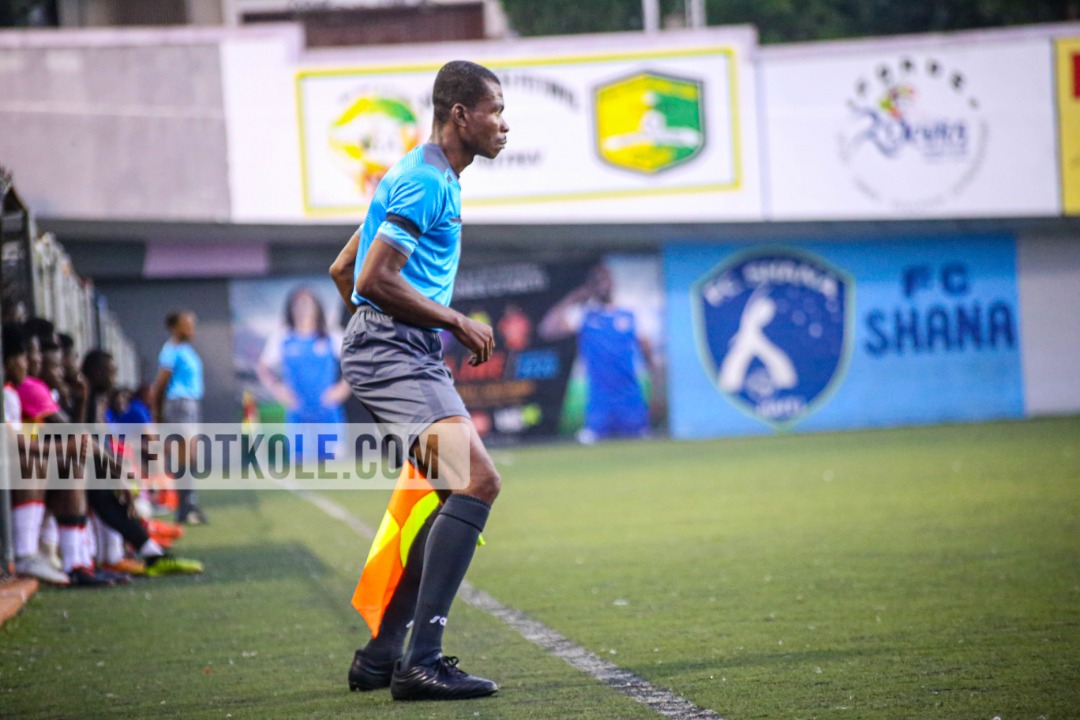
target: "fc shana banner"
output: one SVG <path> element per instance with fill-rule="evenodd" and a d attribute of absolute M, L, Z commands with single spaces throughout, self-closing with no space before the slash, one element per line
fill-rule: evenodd
<path fill-rule="evenodd" d="M 573 45 L 534 58 L 478 60 L 500 76 L 510 130 L 508 147 L 494 160 L 477 159 L 461 181 L 466 220 L 489 222 L 662 221 L 676 214 L 689 220 L 760 218 L 752 76 L 746 57 L 745 41 L 671 45 L 647 49 L 565 54 Z M 377 182 L 399 157 L 428 138 L 432 120 L 431 86 L 441 62 L 418 65 L 389 65 L 302 69 L 296 74 L 304 211 L 309 218 L 361 218 Z"/>

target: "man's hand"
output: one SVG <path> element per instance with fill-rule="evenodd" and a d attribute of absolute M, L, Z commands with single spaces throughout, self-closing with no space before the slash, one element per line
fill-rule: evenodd
<path fill-rule="evenodd" d="M 582 285 L 569 293 L 563 301 L 569 304 L 580 304 L 589 300 L 593 295 L 593 291 L 591 287 L 587 285 Z"/>
<path fill-rule="evenodd" d="M 492 328 L 485 324 L 471 319 L 465 316 L 461 316 L 461 321 L 451 331 L 455 338 L 468 350 L 472 353 L 469 359 L 469 365 L 476 366 L 488 361 L 495 346 L 494 332 Z"/>
<path fill-rule="evenodd" d="M 127 514 L 129 518 L 134 519 L 138 518 L 138 515 L 133 492 L 128 486 L 118 491 L 118 498 L 120 503 L 126 507 Z"/>

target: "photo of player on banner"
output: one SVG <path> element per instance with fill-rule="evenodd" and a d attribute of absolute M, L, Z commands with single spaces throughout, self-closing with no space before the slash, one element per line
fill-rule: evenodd
<path fill-rule="evenodd" d="M 491 362 L 482 367 L 469 367 L 463 349 L 444 332 L 444 352 L 457 386 L 477 426 L 486 439 L 509 442 L 528 438 L 575 437 L 586 444 L 608 438 L 648 436 L 663 431 L 665 420 L 662 313 L 659 257 L 645 254 L 609 254 L 571 262 L 510 264 L 461 270 L 453 302 L 463 312 L 495 327 L 498 342 Z"/>
<path fill-rule="evenodd" d="M 544 314 L 538 333 L 547 342 L 574 336 L 577 344 L 577 357 L 569 378 L 560 423 L 560 433 L 575 434 L 582 443 L 589 444 L 606 439 L 648 436 L 663 423 L 665 416 L 660 318 L 662 298 L 659 288 L 659 262 L 657 257 L 643 255 L 609 255 L 596 262 L 590 269 L 586 281 L 565 296 Z"/>
<path fill-rule="evenodd" d="M 240 280 L 230 283 L 230 296 L 234 343 L 234 367 L 249 409 L 253 399 L 258 421 L 265 423 L 284 423 L 288 426 L 315 424 L 339 428 L 347 420 L 344 405 L 350 392 L 340 373 L 341 317 L 343 308 L 332 286 L 320 277 L 297 277 L 288 279 Z"/>

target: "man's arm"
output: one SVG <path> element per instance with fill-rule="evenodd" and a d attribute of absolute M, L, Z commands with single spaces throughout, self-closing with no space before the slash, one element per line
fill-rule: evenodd
<path fill-rule="evenodd" d="M 538 335 L 542 340 L 550 342 L 560 340 L 574 335 L 577 330 L 570 318 L 571 310 L 589 299 L 590 291 L 586 285 L 573 290 L 546 312 L 538 327 Z"/>
<path fill-rule="evenodd" d="M 408 257 L 377 235 L 366 255 L 355 287 L 359 294 L 375 303 L 387 314 L 394 318 L 410 324 L 429 327 L 442 327 L 448 329 L 461 344 L 472 353 L 469 364 L 478 365 L 488 360 L 494 347 L 494 334 L 492 328 L 469 318 L 422 295 L 401 276 L 401 271 Z"/>
<path fill-rule="evenodd" d="M 162 421 L 163 407 L 165 392 L 171 379 L 172 371 L 166 368 L 160 368 L 157 376 L 151 386 L 150 391 L 150 407 L 154 421 L 159 423 Z"/>
<path fill-rule="evenodd" d="M 649 340 L 639 334 L 638 339 L 639 346 L 650 380 L 650 395 L 649 402 L 650 414 L 653 420 L 663 420 L 666 414 L 666 382 L 656 354 Z"/>
<path fill-rule="evenodd" d="M 350 238 L 330 267 L 329 273 L 340 295 L 348 308 L 350 315 L 354 313 L 356 308 L 352 301 L 354 266 L 358 250 L 359 240 L 358 234 L 354 233 Z"/>

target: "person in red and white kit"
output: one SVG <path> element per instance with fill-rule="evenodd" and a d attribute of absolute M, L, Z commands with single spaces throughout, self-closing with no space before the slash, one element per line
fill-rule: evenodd
<path fill-rule="evenodd" d="M 63 567 L 63 572 L 56 570 L 39 554 L 39 540 L 46 507 L 46 491 L 43 480 L 40 487 L 23 487 L 12 491 L 12 521 L 16 560 L 15 569 L 18 574 L 35 577 L 46 582 L 59 585 L 105 586 L 115 584 L 115 580 L 95 573 L 90 555 L 90 541 L 87 535 L 85 493 L 79 490 L 54 491 L 51 498 L 52 510 L 57 517 Z M 40 351 L 33 353 L 35 343 L 28 343 L 17 325 L 4 323 L 2 336 L 5 379 L 5 418 L 9 427 L 17 432 L 22 432 L 24 421 L 35 423 L 59 412 L 46 385 L 28 374 L 36 361 L 40 366 Z M 19 443 L 34 442 L 20 435 Z"/>

